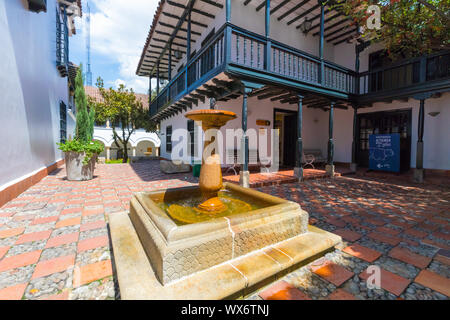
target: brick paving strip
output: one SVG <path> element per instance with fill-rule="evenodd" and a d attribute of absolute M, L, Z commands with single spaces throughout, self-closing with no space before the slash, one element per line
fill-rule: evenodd
<path fill-rule="evenodd" d="M 260 187 L 261 191 L 297 202 L 310 214 L 310 222 L 320 228 L 341 235 L 344 241 L 337 249 L 324 257 L 296 270 L 253 295 L 249 299 L 334 300 L 370 299 L 448 299 L 450 270 L 449 237 L 450 188 L 448 179 L 440 183 L 419 185 L 381 177 L 349 177 L 332 179 L 310 180 L 300 184 L 295 183 Z M 95 179 L 85 182 L 66 181 L 64 169 L 46 178 L 0 208 L 0 299 L 43 299 L 56 300 L 79 299 L 113 299 L 121 297 L 115 290 L 113 264 L 108 228 L 108 215 L 127 210 L 132 193 L 196 184 L 197 180 L 190 173 L 169 175 L 161 174 L 157 160 L 133 164 L 98 165 Z M 368 289 L 365 280 L 369 276 L 366 271 L 370 265 L 380 266 L 382 289 Z"/>

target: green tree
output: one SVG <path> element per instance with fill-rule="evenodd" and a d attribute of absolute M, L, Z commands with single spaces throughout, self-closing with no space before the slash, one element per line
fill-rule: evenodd
<path fill-rule="evenodd" d="M 388 55 L 393 59 L 414 57 L 437 51 L 450 49 L 450 0 L 422 0 L 418 1 L 410 0 L 338 0 L 332 2 L 334 7 L 353 18 L 354 24 L 363 28 L 362 39 L 373 42 L 381 42 L 385 45 Z M 381 12 L 381 29 L 371 29 L 367 28 L 367 22 L 373 14 L 367 11 L 368 6 L 373 4 L 378 5 Z"/>
<path fill-rule="evenodd" d="M 79 69 L 78 69 L 75 81 L 75 100 L 77 112 L 76 115 L 76 120 L 75 139 L 80 141 L 84 143 L 91 141 L 93 137 L 93 133 L 95 117 L 95 111 L 92 107 L 88 113 L 87 100 L 84 87 L 83 75 L 82 68 L 81 64 Z"/>
<path fill-rule="evenodd" d="M 96 84 L 100 92 L 103 99 L 99 101 L 89 97 L 89 103 L 95 110 L 95 120 L 102 123 L 109 121 L 112 129 L 114 142 L 118 149 L 122 150 L 123 158 L 123 163 L 127 163 L 128 159 L 128 154 L 127 145 L 132 134 L 138 129 L 144 129 L 148 132 L 154 132 L 156 129 L 155 123 L 151 121 L 148 111 L 144 109 L 142 102 L 137 98 L 132 89 L 128 89 L 122 84 L 116 89 L 111 88 L 107 89 L 104 88 L 103 80 L 99 77 Z"/>

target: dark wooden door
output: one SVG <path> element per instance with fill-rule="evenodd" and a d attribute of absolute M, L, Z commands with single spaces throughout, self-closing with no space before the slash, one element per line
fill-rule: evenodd
<path fill-rule="evenodd" d="M 293 167 L 295 166 L 295 155 L 297 135 L 297 115 L 295 114 L 284 115 L 284 124 L 283 147 L 283 165 Z"/>
<path fill-rule="evenodd" d="M 400 170 L 403 171 L 410 169 L 411 143 L 411 109 L 406 110 L 401 110 L 381 112 L 358 114 L 358 118 L 357 123 L 358 127 L 357 158 L 358 165 L 364 167 L 369 167 L 369 138 L 370 134 L 385 134 L 400 133 Z"/>

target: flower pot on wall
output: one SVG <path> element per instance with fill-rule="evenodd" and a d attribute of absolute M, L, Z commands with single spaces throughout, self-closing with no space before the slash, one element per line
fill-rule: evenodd
<path fill-rule="evenodd" d="M 89 164 L 82 164 L 86 154 L 83 152 L 75 152 L 71 151 L 69 152 L 65 152 L 65 158 L 67 179 L 70 181 L 84 181 L 93 179 L 93 175 L 95 167 L 96 160 L 98 155 L 94 154 L 88 163 Z"/>

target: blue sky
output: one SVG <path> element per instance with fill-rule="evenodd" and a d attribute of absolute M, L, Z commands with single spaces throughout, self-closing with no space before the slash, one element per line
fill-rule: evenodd
<path fill-rule="evenodd" d="M 148 78 L 136 76 L 135 72 L 158 4 L 158 0 L 89 0 L 89 5 L 91 9 L 91 68 L 93 75 L 93 86 L 98 76 L 103 78 L 105 87 L 116 87 L 123 82 L 128 88 L 132 88 L 136 93 L 148 93 Z M 86 64 L 86 45 L 85 20 L 87 11 L 86 0 L 82 0 L 83 6 L 83 18 L 76 18 L 77 34 L 70 38 L 70 60 L 77 64 L 81 63 Z"/>

